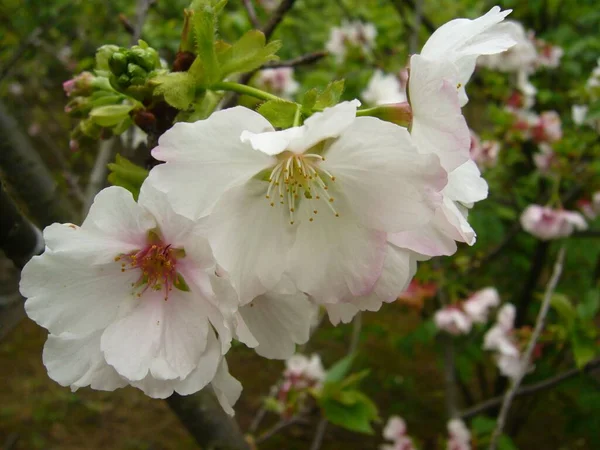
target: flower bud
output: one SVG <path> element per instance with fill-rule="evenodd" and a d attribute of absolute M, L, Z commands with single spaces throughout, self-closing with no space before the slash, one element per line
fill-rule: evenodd
<path fill-rule="evenodd" d="M 126 72 L 127 68 L 127 57 L 124 53 L 120 52 L 115 52 L 117 53 L 113 53 L 109 60 L 109 66 L 111 71 L 116 75 L 121 75 Z"/>
<path fill-rule="evenodd" d="M 405 127 L 409 127 L 412 121 L 412 110 L 408 102 L 403 102 L 401 103 L 397 103 L 381 105 L 376 107 L 360 111 L 358 111 L 358 115 L 376 117 L 382 120 L 390 122 Z"/>
<path fill-rule="evenodd" d="M 63 84 L 63 88 L 65 92 L 68 97 L 75 96 L 81 96 L 79 95 L 87 96 L 91 94 L 93 85 L 94 75 L 89 72 L 82 72 L 82 73 L 69 80 L 65 81 Z"/>

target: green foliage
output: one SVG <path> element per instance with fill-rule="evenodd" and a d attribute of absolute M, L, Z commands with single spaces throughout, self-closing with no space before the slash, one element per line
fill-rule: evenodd
<path fill-rule="evenodd" d="M 182 110 L 188 109 L 195 99 L 196 93 L 196 86 L 197 82 L 194 76 L 188 72 L 173 72 L 155 77 L 151 82 L 157 85 L 154 91 L 155 95 L 162 95 L 167 103 L 176 108 Z"/>
<path fill-rule="evenodd" d="M 298 110 L 298 105 L 294 103 L 283 101 L 271 100 L 260 105 L 260 107 L 256 110 L 267 119 L 274 127 L 283 128 L 287 128 L 292 126 Z"/>
<path fill-rule="evenodd" d="M 218 57 L 221 68 L 221 76 L 224 77 L 236 73 L 249 72 L 258 68 L 267 62 L 280 59 L 275 55 L 281 46 L 281 41 L 272 41 L 267 44 L 264 34 L 260 31 L 256 30 L 250 30 L 243 35 L 239 40 L 232 45 L 222 45 Z"/>
<path fill-rule="evenodd" d="M 116 159 L 114 163 L 108 164 L 110 172 L 108 179 L 110 183 L 116 186 L 120 186 L 131 192 L 136 200 L 138 198 L 141 186 L 148 175 L 148 170 L 136 165 L 121 155 L 116 155 Z"/>

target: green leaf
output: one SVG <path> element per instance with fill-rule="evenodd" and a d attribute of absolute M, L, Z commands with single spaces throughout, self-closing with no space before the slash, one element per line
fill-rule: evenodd
<path fill-rule="evenodd" d="M 188 109 L 195 99 L 197 81 L 194 76 L 187 72 L 175 72 L 158 76 L 152 79 L 152 83 L 157 84 L 154 91 L 155 95 L 162 95 L 167 103 L 176 108 L 182 110 Z"/>
<path fill-rule="evenodd" d="M 510 437 L 505 434 L 503 434 L 499 437 L 498 442 L 498 449 L 501 450 L 518 450 L 518 448 L 515 444 Z"/>
<path fill-rule="evenodd" d="M 220 69 L 215 48 L 216 25 L 217 21 L 215 12 L 209 1 L 204 3 L 204 5 L 200 5 L 195 11 L 192 19 L 196 48 L 197 57 L 188 71 L 205 85 L 210 85 L 220 80 Z"/>
<path fill-rule="evenodd" d="M 483 416 L 478 416 L 473 419 L 471 426 L 471 430 L 475 436 L 481 437 L 492 433 L 496 426 L 496 420 Z"/>
<path fill-rule="evenodd" d="M 581 303 L 577 305 L 576 311 L 579 318 L 585 321 L 589 321 L 594 319 L 598 312 L 600 308 L 600 290 L 596 289 L 591 289 L 593 290 L 588 291 Z"/>
<path fill-rule="evenodd" d="M 344 90 L 345 80 L 338 80 L 332 82 L 328 84 L 324 91 L 317 96 L 316 101 L 313 108 L 317 110 L 321 110 L 326 108 L 331 107 L 339 103 L 342 94 Z"/>
<path fill-rule="evenodd" d="M 287 128 L 293 125 L 295 116 L 298 106 L 292 102 L 271 100 L 262 104 L 257 110 L 262 115 L 275 127 L 282 128 Z"/>
<path fill-rule="evenodd" d="M 103 127 L 111 127 L 118 124 L 129 116 L 129 112 L 133 110 L 134 106 L 130 104 L 123 104 L 119 105 L 106 105 L 97 107 L 91 110 L 90 116 L 93 122 Z"/>
<path fill-rule="evenodd" d="M 319 95 L 319 91 L 315 88 L 313 88 L 306 92 L 303 97 L 302 102 L 302 111 L 307 115 L 311 115 L 312 111 L 315 106 L 317 99 Z"/>
<path fill-rule="evenodd" d="M 118 154 L 116 156 L 115 163 L 108 164 L 108 167 L 111 172 L 108 177 L 108 181 L 115 186 L 120 186 L 130 191 L 136 200 L 138 198 L 141 186 L 144 181 L 147 177 L 149 172 L 145 169 L 135 164 Z"/>
<path fill-rule="evenodd" d="M 575 309 L 572 304 L 570 300 L 567 296 L 557 293 L 553 293 L 551 300 L 551 306 L 566 323 L 567 327 L 571 327 L 575 318 Z"/>
<path fill-rule="evenodd" d="M 342 381 L 348 372 L 354 359 L 356 355 L 354 354 L 350 354 L 340 360 L 330 368 L 326 375 L 325 380 L 325 384 L 332 383 L 336 383 Z"/>
<path fill-rule="evenodd" d="M 571 331 L 571 343 L 575 361 L 578 368 L 582 368 L 597 355 L 597 346 L 595 340 L 595 325 L 586 326 L 578 322 L 577 322 Z"/>
<path fill-rule="evenodd" d="M 327 420 L 334 424 L 352 431 L 370 434 L 374 433 L 370 423 L 379 419 L 376 405 L 365 395 L 358 391 L 348 391 L 344 393 L 346 397 L 346 402 L 341 402 L 330 398 L 324 399 L 321 403 L 324 416 Z"/>
<path fill-rule="evenodd" d="M 219 55 L 219 59 L 221 66 L 221 74 L 223 77 L 235 73 L 249 72 L 258 68 L 267 62 L 279 59 L 276 53 L 281 46 L 281 41 L 272 41 L 267 44 L 265 36 L 260 30 L 250 30 L 231 46 L 227 47 L 222 47 L 223 51 Z"/>
<path fill-rule="evenodd" d="M 357 387 L 360 382 L 370 374 L 370 369 L 365 369 L 365 370 L 351 374 L 342 381 L 340 386 L 342 389 L 353 388 Z"/>

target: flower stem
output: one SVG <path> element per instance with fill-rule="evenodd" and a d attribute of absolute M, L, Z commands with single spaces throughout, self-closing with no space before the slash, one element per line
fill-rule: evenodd
<path fill-rule="evenodd" d="M 280 101 L 285 101 L 285 100 L 277 96 L 253 87 L 233 82 L 222 81 L 215 84 L 211 86 L 211 89 L 217 91 L 229 91 L 244 95 L 252 96 L 252 97 L 267 101 L 271 100 Z"/>

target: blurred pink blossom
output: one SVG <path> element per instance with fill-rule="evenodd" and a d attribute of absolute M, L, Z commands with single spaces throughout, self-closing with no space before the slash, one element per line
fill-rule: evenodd
<path fill-rule="evenodd" d="M 434 321 L 437 328 L 448 333 L 453 335 L 468 334 L 471 330 L 472 326 L 472 322 L 469 316 L 462 311 L 457 305 L 449 305 L 437 311 L 434 316 Z"/>
<path fill-rule="evenodd" d="M 468 429 L 462 420 L 458 419 L 453 419 L 448 422 L 447 426 L 449 437 L 447 444 L 447 450 L 471 450 L 471 435 Z"/>
<path fill-rule="evenodd" d="M 576 230 L 582 230 L 587 229 L 587 224 L 583 216 L 577 212 L 561 210 L 556 210 L 538 205 L 534 204 L 527 207 L 521 216 L 520 221 L 523 229 L 541 240 L 550 240 L 569 236 Z"/>
<path fill-rule="evenodd" d="M 481 169 L 488 167 L 493 167 L 497 164 L 499 151 L 500 151 L 500 144 L 496 141 L 481 141 L 475 132 L 471 129 L 471 136 L 470 157 L 478 166 Z"/>
<path fill-rule="evenodd" d="M 290 67 L 281 67 L 261 70 L 257 77 L 257 84 L 261 87 L 269 91 L 288 99 L 292 98 L 299 88 L 299 83 L 294 78 L 294 69 Z"/>
<path fill-rule="evenodd" d="M 491 286 L 478 291 L 471 295 L 463 304 L 463 309 L 473 323 L 483 323 L 487 322 L 489 313 L 492 308 L 497 307 L 500 303 L 500 298 L 497 290 Z"/>

